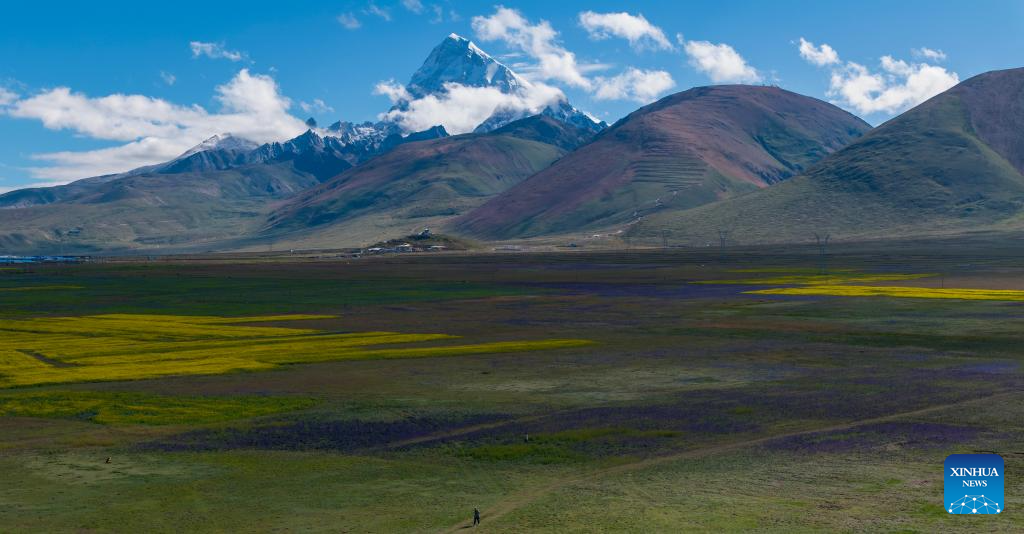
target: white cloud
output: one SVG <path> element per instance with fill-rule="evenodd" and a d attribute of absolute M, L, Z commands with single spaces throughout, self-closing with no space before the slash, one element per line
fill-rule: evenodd
<path fill-rule="evenodd" d="M 4 107 L 13 103 L 17 100 L 18 96 L 17 94 L 5 88 L 0 87 L 0 107 Z"/>
<path fill-rule="evenodd" d="M 353 30 L 357 29 L 361 27 L 361 22 L 356 18 L 354 14 L 350 13 L 344 13 L 337 16 L 337 21 L 345 28 L 349 30 Z"/>
<path fill-rule="evenodd" d="M 33 177 L 49 183 L 46 184 L 33 183 L 31 187 L 43 187 L 51 185 L 60 185 L 86 177 L 117 173 L 169 160 L 179 155 L 198 143 L 180 143 L 175 139 L 148 137 L 119 146 L 83 152 L 65 151 L 31 155 L 31 159 L 47 163 L 46 167 L 34 167 L 29 169 Z"/>
<path fill-rule="evenodd" d="M 827 94 L 837 104 L 865 115 L 876 113 L 895 114 L 910 108 L 960 83 L 958 74 L 941 67 L 925 63 L 910 63 L 887 55 L 880 58 L 880 70 L 873 72 L 866 66 L 852 61 L 842 63 L 837 52 L 826 43 L 818 47 L 801 37 L 799 50 L 802 58 L 819 67 L 831 66 L 830 84 Z M 945 54 L 937 50 L 923 48 L 912 51 L 915 56 L 937 61 L 945 58 Z"/>
<path fill-rule="evenodd" d="M 410 95 L 403 87 L 393 82 L 383 82 L 376 87 L 376 93 L 386 95 L 401 106 L 381 115 L 380 119 L 396 121 L 406 132 L 421 131 L 440 124 L 450 133 L 455 134 L 470 132 L 497 112 L 523 112 L 530 115 L 540 113 L 544 108 L 566 98 L 560 89 L 541 83 L 528 84 L 520 94 L 506 94 L 493 87 L 471 87 L 453 83 L 445 84 L 445 92 L 439 95 L 428 95 L 420 99 L 409 101 Z"/>
<path fill-rule="evenodd" d="M 670 50 L 674 48 L 662 30 L 648 21 L 642 14 L 632 15 L 626 12 L 614 13 L 596 13 L 592 11 L 586 11 L 579 14 L 579 23 L 589 34 L 592 39 L 606 39 L 613 36 L 627 39 L 632 47 L 639 49 L 646 47 L 658 49 Z"/>
<path fill-rule="evenodd" d="M 364 13 L 376 16 L 388 22 L 392 21 L 390 11 L 375 4 L 371 2 L 365 10 L 364 8 Z"/>
<path fill-rule="evenodd" d="M 176 77 L 174 74 L 163 71 L 161 71 L 160 76 L 162 80 L 166 85 L 171 86 L 176 83 Z"/>
<path fill-rule="evenodd" d="M 223 43 L 212 43 L 196 41 L 192 41 L 189 43 L 193 58 L 197 58 L 201 56 L 205 56 L 215 59 L 227 59 L 234 62 L 242 61 L 245 57 L 245 53 L 226 49 Z"/>
<path fill-rule="evenodd" d="M 817 66 L 824 66 L 839 63 L 839 58 L 838 54 L 832 47 L 827 44 L 816 46 L 811 42 L 801 37 L 799 47 L 800 56 L 809 62 Z"/>
<path fill-rule="evenodd" d="M 402 5 L 408 10 L 414 13 L 421 14 L 424 10 L 424 6 L 420 0 L 402 0 Z"/>
<path fill-rule="evenodd" d="M 683 41 L 680 36 L 685 52 L 689 58 L 689 62 L 695 69 L 706 74 L 714 83 L 755 83 L 763 79 L 756 69 L 748 65 L 743 57 L 733 48 L 727 44 L 716 44 L 706 41 Z"/>
<path fill-rule="evenodd" d="M 880 59 L 881 72 L 871 72 L 866 66 L 853 62 L 847 62 L 844 66 L 833 69 L 830 80 L 829 96 L 836 99 L 836 103 L 850 107 L 862 114 L 880 113 L 895 114 L 914 106 L 956 85 L 960 81 L 957 73 L 948 71 L 944 68 L 923 63 L 910 63 L 887 56 Z"/>
<path fill-rule="evenodd" d="M 227 132 L 260 143 L 291 138 L 307 130 L 304 123 L 287 112 L 292 102 L 282 95 L 276 82 L 268 76 L 253 74 L 244 68 L 228 82 L 217 87 L 215 98 L 222 108 L 214 114 L 197 105 L 184 106 L 148 96 L 115 94 L 101 97 L 90 97 L 63 86 L 14 102 L 7 114 L 14 117 L 40 120 L 47 129 L 71 131 L 93 139 L 126 142 L 119 146 L 84 152 L 60 152 L 32 155 L 35 160 L 49 162 L 51 166 L 32 168 L 32 172 L 37 178 L 68 181 L 90 176 L 120 172 L 169 160 L 214 134 Z"/>
<path fill-rule="evenodd" d="M 374 94 L 387 96 L 393 103 L 408 102 L 412 100 L 412 96 L 406 89 L 404 86 L 392 80 L 380 82 L 375 86 Z"/>
<path fill-rule="evenodd" d="M 299 104 L 300 108 L 306 113 L 326 113 L 333 112 L 334 108 L 328 105 L 321 99 L 315 99 L 311 102 L 301 101 Z"/>
<path fill-rule="evenodd" d="M 941 50 L 926 48 L 928 47 L 922 47 L 911 51 L 917 57 L 918 57 L 935 62 L 940 62 L 947 59 L 947 54 Z"/>
<path fill-rule="evenodd" d="M 595 98 L 599 100 L 632 100 L 644 104 L 652 102 L 660 96 L 675 87 L 675 82 L 668 72 L 657 70 L 641 70 L 631 67 L 621 74 L 611 78 L 597 78 L 597 88 L 595 92 Z"/>
<path fill-rule="evenodd" d="M 536 24 L 532 24 L 516 10 L 498 6 L 492 16 L 477 16 L 472 19 L 472 26 L 477 36 L 483 41 L 503 41 L 508 45 L 518 48 L 538 62 L 530 73 L 543 80 L 557 80 L 572 86 L 587 89 L 591 88 L 591 81 L 584 76 L 583 71 L 576 61 L 575 55 L 558 44 L 556 40 L 558 34 L 547 21 L 542 20 Z"/>
<path fill-rule="evenodd" d="M 444 10 L 442 6 L 438 5 L 432 5 L 431 8 L 434 14 L 430 21 L 433 24 L 438 24 L 444 22 Z M 452 15 L 452 19 L 457 20 L 457 15 L 453 10 Z"/>

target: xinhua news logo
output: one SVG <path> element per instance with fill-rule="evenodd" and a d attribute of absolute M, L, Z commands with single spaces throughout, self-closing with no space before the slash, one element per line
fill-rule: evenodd
<path fill-rule="evenodd" d="M 947 457 L 944 464 L 944 491 L 945 507 L 948 513 L 973 515 L 1002 513 L 1004 506 L 1004 462 L 1001 456 L 994 454 L 954 454 Z"/>

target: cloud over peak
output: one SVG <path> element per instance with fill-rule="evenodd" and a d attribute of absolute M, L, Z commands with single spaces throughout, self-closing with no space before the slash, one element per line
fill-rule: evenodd
<path fill-rule="evenodd" d="M 547 21 L 543 20 L 533 25 L 517 10 L 499 6 L 491 16 L 477 16 L 472 19 L 472 26 L 477 37 L 483 41 L 500 41 L 525 53 L 537 62 L 531 73 L 541 80 L 557 80 L 571 86 L 586 89 L 591 88 L 591 82 L 584 74 L 584 70 L 577 62 L 575 54 L 567 50 L 557 42 L 557 33 Z"/>
<path fill-rule="evenodd" d="M 753 67 L 747 64 L 746 60 L 730 45 L 723 43 L 716 44 L 708 41 L 685 41 L 680 37 L 684 50 L 688 57 L 690 65 L 700 72 L 705 73 L 714 83 L 756 83 L 762 80 L 760 73 Z"/>
<path fill-rule="evenodd" d="M 388 96 L 393 103 L 401 105 L 380 115 L 379 119 L 396 122 L 405 132 L 422 131 L 440 124 L 450 133 L 455 134 L 471 132 L 496 113 L 504 113 L 534 115 L 565 99 L 564 93 L 558 88 L 542 83 L 531 83 L 516 93 L 505 93 L 494 87 L 476 87 L 453 83 L 444 84 L 444 93 L 430 94 L 413 100 L 405 87 L 392 81 L 378 83 L 375 94 Z"/>

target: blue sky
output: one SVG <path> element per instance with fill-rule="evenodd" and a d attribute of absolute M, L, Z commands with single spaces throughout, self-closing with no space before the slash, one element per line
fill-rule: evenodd
<path fill-rule="evenodd" d="M 4 6 L 0 34 L 0 190 L 60 182 L 157 161 L 214 129 L 243 131 L 260 141 L 293 133 L 309 115 L 321 122 L 375 120 L 391 103 L 374 88 L 387 79 L 403 84 L 433 48 L 452 31 L 462 35 L 540 84 L 561 90 L 575 106 L 610 123 L 656 97 L 708 83 L 766 83 L 834 102 L 876 124 L 956 82 L 989 70 L 1021 66 L 1024 48 L 1024 1 L 787 2 L 529 1 L 488 2 L 432 0 L 381 0 L 374 2 L 244 2 L 121 3 L 117 2 L 21 2 Z M 540 69 L 544 61 L 564 62 L 571 57 L 569 68 Z"/>

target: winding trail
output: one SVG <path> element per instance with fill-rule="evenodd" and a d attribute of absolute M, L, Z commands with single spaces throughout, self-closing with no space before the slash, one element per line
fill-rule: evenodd
<path fill-rule="evenodd" d="M 826 432 L 842 431 L 865 425 L 892 421 L 898 419 L 928 414 L 961 405 L 1004 398 L 1019 394 L 1021 392 L 1013 391 L 1000 393 L 989 396 L 935 406 L 883 416 L 799 431 L 789 432 L 695 449 L 667 455 L 654 457 L 626 464 L 621 464 L 571 477 L 566 477 L 545 485 L 514 494 L 490 507 L 484 512 L 483 517 L 488 523 L 492 523 L 525 506 L 545 495 L 573 485 L 620 474 L 632 472 L 679 460 L 692 459 L 763 444 L 775 440 Z M 442 531 L 452 533 L 471 527 L 470 522 L 461 522 Z"/>

